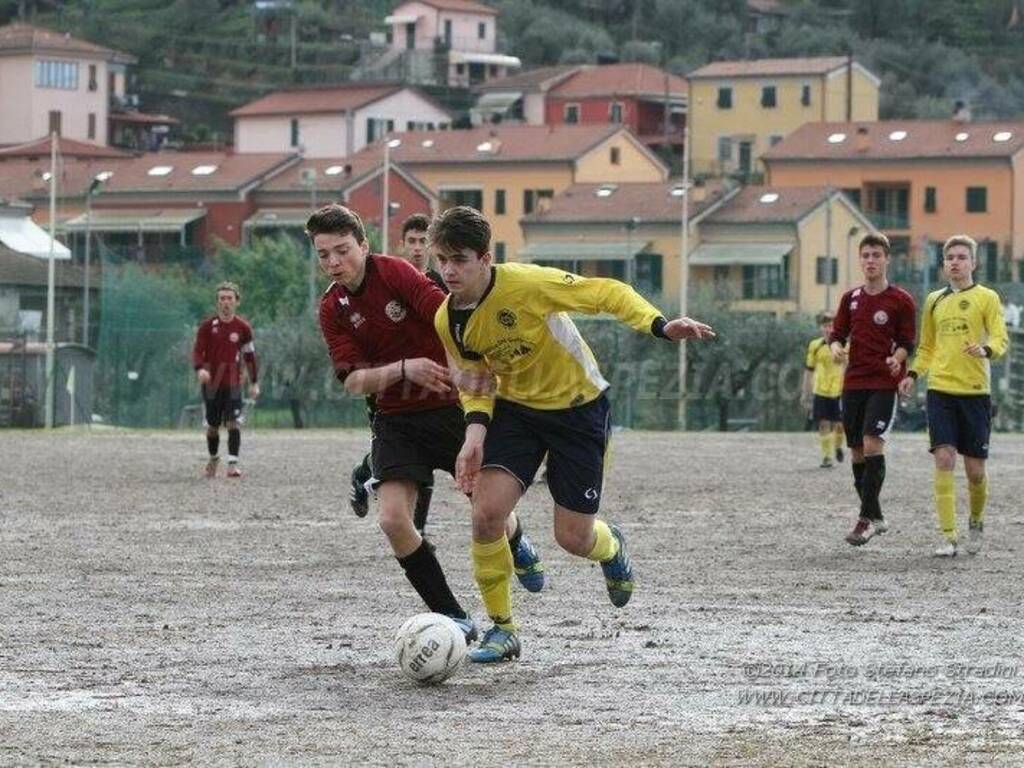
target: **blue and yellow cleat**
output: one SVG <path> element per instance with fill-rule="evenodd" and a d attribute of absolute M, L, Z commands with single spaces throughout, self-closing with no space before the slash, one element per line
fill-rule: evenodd
<path fill-rule="evenodd" d="M 543 588 L 545 583 L 544 566 L 536 549 L 528 539 L 525 534 L 521 534 L 518 546 L 513 552 L 514 568 L 517 577 L 523 587 L 527 590 L 534 593 L 540 592 Z"/>
<path fill-rule="evenodd" d="M 463 633 L 467 646 L 478 639 L 478 632 L 476 624 L 471 617 L 467 615 L 466 617 L 450 617 Z"/>
<path fill-rule="evenodd" d="M 519 658 L 521 651 L 521 647 L 518 637 L 513 631 L 507 630 L 495 625 L 490 628 L 484 635 L 479 647 L 470 651 L 468 655 L 471 662 L 478 663 L 496 663 L 513 660 Z"/>
<path fill-rule="evenodd" d="M 633 572 L 623 533 L 617 526 L 613 525 L 609 527 L 613 536 L 617 539 L 619 547 L 616 555 L 609 560 L 601 563 L 610 600 L 615 607 L 623 607 L 629 602 L 634 589 Z"/>

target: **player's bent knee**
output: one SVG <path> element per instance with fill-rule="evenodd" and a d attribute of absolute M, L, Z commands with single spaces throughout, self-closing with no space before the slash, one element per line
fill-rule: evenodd
<path fill-rule="evenodd" d="M 586 556 L 593 547 L 593 526 L 585 528 L 576 526 L 569 527 L 556 525 L 554 532 L 555 538 L 560 547 L 571 554 L 582 556 Z"/>
<path fill-rule="evenodd" d="M 933 453 L 936 468 L 943 471 L 951 471 L 955 468 L 956 460 L 956 449 L 948 445 L 941 445 L 934 448 Z"/>

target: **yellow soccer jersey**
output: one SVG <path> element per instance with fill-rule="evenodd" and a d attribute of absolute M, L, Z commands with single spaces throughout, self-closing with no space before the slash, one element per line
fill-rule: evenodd
<path fill-rule="evenodd" d="M 966 345 L 974 343 L 986 346 L 991 358 L 997 358 L 1007 351 L 1008 337 L 999 296 L 993 290 L 981 285 L 975 284 L 966 289 L 958 291 L 949 286 L 929 294 L 923 308 L 920 340 L 911 371 L 919 376 L 928 375 L 928 389 L 949 394 L 973 395 L 990 393 L 990 359 L 969 356 L 963 351 Z"/>
<path fill-rule="evenodd" d="M 825 339 L 820 337 L 811 341 L 807 350 L 805 364 L 806 368 L 813 371 L 813 394 L 829 398 L 837 398 L 842 394 L 843 374 L 843 365 L 834 361 L 829 345 Z"/>
<path fill-rule="evenodd" d="M 566 312 L 572 311 L 590 314 L 609 313 L 639 332 L 651 333 L 654 321 L 663 315 L 629 286 L 617 280 L 579 277 L 561 270 L 533 265 L 508 263 L 493 266 L 491 284 L 475 308 L 466 310 L 451 309 L 449 296 L 435 315 L 435 327 L 452 363 L 466 370 L 490 369 L 497 377 L 496 396 L 460 395 L 465 412 L 492 414 L 495 397 L 540 410 L 562 409 L 590 402 L 608 387 L 593 354 Z"/>

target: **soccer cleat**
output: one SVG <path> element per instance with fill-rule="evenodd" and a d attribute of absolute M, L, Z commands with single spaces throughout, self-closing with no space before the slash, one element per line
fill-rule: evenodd
<path fill-rule="evenodd" d="M 242 478 L 242 473 L 237 464 L 231 463 L 228 467 L 226 474 L 227 478 Z"/>
<path fill-rule="evenodd" d="M 463 633 L 467 646 L 478 639 L 478 630 L 473 618 L 467 615 L 466 617 L 450 617 Z"/>
<path fill-rule="evenodd" d="M 845 455 L 843 450 L 841 447 L 837 447 L 835 452 L 835 456 L 836 462 L 841 463 L 844 461 Z"/>
<path fill-rule="evenodd" d="M 609 597 L 613 605 L 617 607 L 623 607 L 629 602 L 634 589 L 633 572 L 624 536 L 618 526 L 612 525 L 610 529 L 613 536 L 617 539 L 619 545 L 617 554 L 609 560 L 601 563 L 602 570 L 604 574 Z"/>
<path fill-rule="evenodd" d="M 215 478 L 219 464 L 219 457 L 211 457 L 206 464 L 203 475 L 207 478 Z"/>
<path fill-rule="evenodd" d="M 850 544 L 854 546 L 861 546 L 867 543 L 875 534 L 875 529 L 873 523 L 870 519 L 864 517 L 860 517 L 851 532 L 845 536 L 845 540 Z"/>
<path fill-rule="evenodd" d="M 954 541 L 945 541 L 942 545 L 933 552 L 933 556 L 938 557 L 955 557 L 958 553 L 958 544 Z"/>
<path fill-rule="evenodd" d="M 513 660 L 519 658 L 521 651 L 521 646 L 517 635 L 512 631 L 493 625 L 484 635 L 479 646 L 468 653 L 469 661 L 476 663 L 495 663 Z"/>
<path fill-rule="evenodd" d="M 884 517 L 880 517 L 872 520 L 872 525 L 873 525 L 875 534 L 882 534 L 886 533 L 889 529 L 888 523 L 885 521 Z"/>
<path fill-rule="evenodd" d="M 528 539 L 525 534 L 521 534 L 518 546 L 513 552 L 514 570 L 519 581 L 526 590 L 534 593 L 539 592 L 543 589 L 545 581 L 544 566 L 536 549 Z"/>
<path fill-rule="evenodd" d="M 369 506 L 369 494 L 364 484 L 371 478 L 364 469 L 366 463 L 362 462 L 353 468 L 351 475 L 350 502 L 352 508 L 356 516 L 360 518 L 364 517 L 368 514 Z"/>
<path fill-rule="evenodd" d="M 965 549 L 968 554 L 974 555 L 979 553 L 982 547 L 983 541 L 983 521 L 973 519 L 969 521 L 968 537 Z"/>
<path fill-rule="evenodd" d="M 833 468 L 833 463 L 830 457 L 824 457 L 818 468 Z"/>

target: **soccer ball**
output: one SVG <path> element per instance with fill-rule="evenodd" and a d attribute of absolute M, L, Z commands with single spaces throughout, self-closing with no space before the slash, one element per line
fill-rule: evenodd
<path fill-rule="evenodd" d="M 407 620 L 398 631 L 395 642 L 396 658 L 403 673 L 412 680 L 427 685 L 441 683 L 450 677 L 459 669 L 466 655 L 466 644 L 463 632 L 453 620 L 446 616 L 436 613 L 421 613 Z"/>

